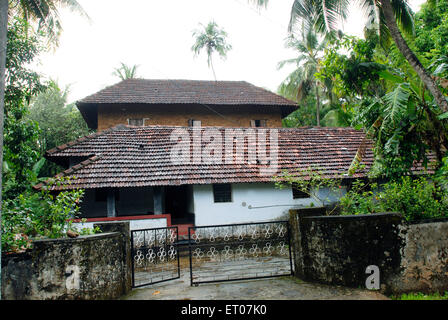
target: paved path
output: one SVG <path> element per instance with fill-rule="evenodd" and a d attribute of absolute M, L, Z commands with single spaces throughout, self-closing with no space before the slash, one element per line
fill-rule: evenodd
<path fill-rule="evenodd" d="M 384 300 L 389 298 L 376 292 L 366 290 L 316 284 L 304 282 L 294 277 L 285 277 L 264 279 L 245 281 L 237 281 L 207 284 L 190 287 L 189 271 L 183 268 L 180 279 L 179 279 L 135 289 L 120 299 L 129 300 Z"/>

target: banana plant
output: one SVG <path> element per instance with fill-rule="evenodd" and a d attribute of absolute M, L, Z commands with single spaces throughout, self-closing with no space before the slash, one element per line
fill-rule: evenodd
<path fill-rule="evenodd" d="M 394 170 L 387 165 L 400 162 L 409 170 L 416 162 L 422 162 L 425 166 L 428 161 L 427 155 L 429 150 L 434 152 L 440 164 L 443 156 L 441 150 L 447 146 L 448 139 L 446 125 L 439 120 L 441 111 L 435 103 L 423 84 L 418 80 L 406 78 L 400 74 L 399 70 L 383 69 L 377 73 L 392 89 L 383 96 L 374 99 L 366 106 L 360 110 L 354 121 L 361 127 L 367 128 L 365 137 L 358 148 L 357 152 L 348 170 L 349 175 L 353 175 L 356 171 L 364 157 L 368 146 L 375 140 L 376 162 L 377 170 L 381 172 Z"/>

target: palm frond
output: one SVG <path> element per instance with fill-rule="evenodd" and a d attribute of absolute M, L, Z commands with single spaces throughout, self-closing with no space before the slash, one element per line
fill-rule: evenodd
<path fill-rule="evenodd" d="M 409 84 L 403 83 L 396 87 L 393 91 L 386 94 L 383 98 L 385 103 L 385 107 L 384 112 L 385 112 L 384 121 L 382 126 L 384 130 L 390 130 L 396 127 L 403 118 L 406 113 L 408 102 L 410 95 L 410 91 Z"/>

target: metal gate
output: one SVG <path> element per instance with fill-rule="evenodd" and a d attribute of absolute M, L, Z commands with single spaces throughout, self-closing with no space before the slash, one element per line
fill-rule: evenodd
<path fill-rule="evenodd" d="M 290 234 L 288 221 L 258 223 L 225 225 L 199 226 L 189 228 L 189 252 L 191 285 L 197 285 L 203 283 L 253 279 L 293 275 L 293 266 L 291 253 Z"/>
<path fill-rule="evenodd" d="M 158 228 L 134 230 L 131 231 L 132 276 L 132 285 L 134 288 L 170 280 L 176 279 L 180 277 L 180 263 L 178 249 L 178 227 L 165 227 L 163 228 Z"/>

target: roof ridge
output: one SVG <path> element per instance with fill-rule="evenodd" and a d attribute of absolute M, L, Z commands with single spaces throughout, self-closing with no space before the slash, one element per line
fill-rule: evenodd
<path fill-rule="evenodd" d="M 172 90 L 165 85 L 171 86 L 177 83 L 181 85 L 184 93 L 188 94 L 197 90 L 207 92 L 207 94 L 203 96 L 194 95 L 188 96 L 190 102 L 185 103 L 201 103 L 231 105 L 249 104 L 285 107 L 297 107 L 297 102 L 288 99 L 275 92 L 262 87 L 257 86 L 244 80 L 202 80 L 180 79 L 152 79 L 137 78 L 133 79 L 127 79 L 105 87 L 75 102 L 77 106 L 98 103 L 149 103 L 147 104 L 162 103 L 152 93 L 154 88 L 165 90 Z M 184 103 L 180 96 L 174 94 L 164 97 L 168 104 Z M 232 92 L 232 98 L 220 93 L 221 89 Z M 240 90 L 246 90 L 244 99 L 240 98 L 236 93 Z M 216 84 L 219 89 L 215 93 L 214 90 L 209 90 L 212 84 Z M 119 96 L 121 100 L 117 101 Z M 138 90 L 139 94 L 135 94 Z M 207 102 L 201 101 L 205 99 Z M 148 89 L 146 91 L 141 89 Z"/>

